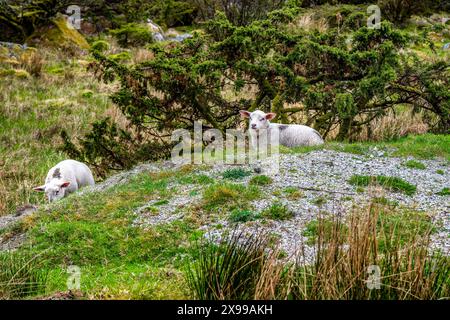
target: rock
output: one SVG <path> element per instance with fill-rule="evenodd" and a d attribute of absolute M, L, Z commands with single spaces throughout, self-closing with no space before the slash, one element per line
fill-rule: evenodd
<path fill-rule="evenodd" d="M 187 33 L 179 35 L 174 38 L 167 39 L 170 40 L 178 42 L 181 42 L 188 38 L 190 38 L 193 36 L 192 35 Z"/>
<path fill-rule="evenodd" d="M 55 18 L 51 19 L 51 24 L 38 29 L 28 38 L 26 42 L 29 44 L 44 44 L 48 46 L 60 48 L 68 48 L 89 49 L 90 46 L 84 37 L 78 31 L 68 24 L 67 16 L 60 14 L 58 14 Z"/>
<path fill-rule="evenodd" d="M 181 34 L 176 30 L 172 28 L 168 29 L 165 33 L 163 30 L 160 26 L 155 23 L 150 19 L 147 19 L 147 24 L 151 32 L 152 32 L 154 41 L 159 42 L 167 40 L 167 41 L 180 42 L 188 38 L 192 37 L 192 35 L 188 33 Z"/>

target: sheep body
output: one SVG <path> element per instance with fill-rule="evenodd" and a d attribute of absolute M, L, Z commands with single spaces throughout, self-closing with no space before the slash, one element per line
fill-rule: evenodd
<path fill-rule="evenodd" d="M 284 146 L 288 147 L 303 146 L 311 146 L 323 144 L 324 142 L 320 134 L 314 129 L 310 127 L 303 125 L 290 125 L 270 123 L 269 128 L 269 133 L 274 130 L 278 130 L 279 136 L 279 143 Z"/>
<path fill-rule="evenodd" d="M 45 185 L 34 188 L 37 191 L 44 191 L 47 195 L 49 201 L 53 201 L 62 198 L 67 195 L 76 191 L 82 187 L 87 186 L 94 185 L 95 183 L 92 173 L 88 166 L 83 163 L 73 160 L 64 160 L 59 163 L 50 169 L 45 180 Z"/>
<path fill-rule="evenodd" d="M 291 124 L 293 125 L 272 123 L 269 120 L 273 119 L 276 115 L 275 113 L 265 113 L 259 110 L 252 112 L 241 110 L 240 112 L 243 117 L 249 118 L 250 122 L 249 130 L 251 143 L 254 148 L 257 146 L 258 139 L 264 138 L 264 135 L 267 135 L 272 143 L 274 143 L 277 136 L 279 137 L 279 144 L 289 147 L 304 146 L 311 146 L 323 144 L 324 142 L 319 133 L 314 129 L 305 125 Z"/>

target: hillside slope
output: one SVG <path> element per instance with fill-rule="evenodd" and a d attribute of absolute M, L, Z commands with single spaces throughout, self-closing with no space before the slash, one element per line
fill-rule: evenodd
<path fill-rule="evenodd" d="M 267 231 L 281 247 L 282 260 L 291 259 L 299 248 L 307 252 L 306 261 L 314 257 L 315 225 L 319 216 L 327 218 L 338 215 L 344 216 L 356 208 L 363 208 L 373 201 L 385 207 L 385 216 L 406 236 L 412 232 L 425 233 L 429 228 L 433 229 L 432 246 L 448 256 L 450 252 L 448 205 L 448 154 L 434 159 L 415 160 L 411 157 L 392 156 L 400 150 L 383 146 L 327 144 L 322 150 L 301 149 L 287 150 L 280 156 L 280 174 L 270 177 L 255 174 L 250 166 L 202 165 L 174 166 L 170 161 L 146 164 L 112 177 L 90 189 L 86 189 L 57 203 L 40 207 L 38 211 L 29 210 L 17 216 L 11 215 L 0 218 L 0 248 L 40 255 L 49 271 L 49 279 L 45 289 L 46 293 L 66 290 L 66 266 L 76 265 L 81 268 L 83 277 L 81 288 L 86 296 L 92 298 L 181 298 L 190 296 L 183 279 L 184 263 L 197 255 L 196 240 L 204 238 L 217 239 L 227 230 L 237 228 L 253 233 Z M 365 187 L 356 177 L 380 175 L 397 179 Z M 353 153 L 338 151 L 344 149 Z"/>

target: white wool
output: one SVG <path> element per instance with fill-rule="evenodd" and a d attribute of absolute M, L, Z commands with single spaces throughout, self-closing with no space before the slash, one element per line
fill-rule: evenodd
<path fill-rule="evenodd" d="M 311 146 L 323 144 L 324 142 L 319 133 L 314 129 L 305 125 L 289 124 L 284 124 L 270 123 L 269 120 L 276 116 L 272 113 L 267 114 L 260 110 L 257 110 L 253 112 L 241 111 L 241 115 L 249 118 L 250 124 L 249 129 L 252 147 L 256 147 L 258 139 L 262 134 L 267 134 L 271 136 L 279 135 L 279 143 L 284 146 L 288 147 L 303 146 Z"/>
<path fill-rule="evenodd" d="M 95 183 L 92 173 L 88 166 L 83 163 L 73 160 L 64 160 L 50 169 L 47 175 L 44 185 L 36 188 L 37 191 L 44 191 L 47 195 L 49 201 L 52 201 L 60 199 L 76 191 L 82 187 L 94 185 Z"/>

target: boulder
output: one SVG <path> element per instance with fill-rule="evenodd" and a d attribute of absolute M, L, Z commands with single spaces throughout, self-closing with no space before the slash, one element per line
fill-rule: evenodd
<path fill-rule="evenodd" d="M 68 23 L 67 16 L 60 14 L 58 14 L 55 18 L 51 19 L 51 23 L 47 26 L 40 28 L 33 33 L 33 35 L 28 38 L 26 42 L 29 44 L 43 44 L 47 46 L 61 48 L 67 48 L 69 47 L 74 48 L 85 49 L 89 49 L 89 45 L 85 38 L 74 28 Z"/>

